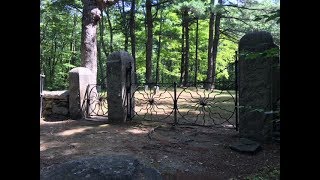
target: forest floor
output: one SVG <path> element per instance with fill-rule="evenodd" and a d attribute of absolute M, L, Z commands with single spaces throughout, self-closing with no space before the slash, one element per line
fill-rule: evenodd
<path fill-rule="evenodd" d="M 171 125 L 154 122 L 130 122 L 120 125 L 108 124 L 102 121 L 72 120 L 68 120 L 52 122 L 48 122 L 40 119 L 40 171 L 45 168 L 51 165 L 58 164 L 71 160 L 89 156 L 112 155 L 122 154 L 123 155 L 131 155 L 147 166 L 153 167 L 159 170 L 163 175 L 164 179 L 247 179 L 260 172 L 266 172 L 266 170 L 275 168 L 280 172 L 280 144 L 273 143 L 262 145 L 262 150 L 254 155 L 238 153 L 230 149 L 229 145 L 238 140 L 238 133 L 235 129 L 215 128 L 209 128 L 193 126 L 176 126 L 173 130 Z"/>

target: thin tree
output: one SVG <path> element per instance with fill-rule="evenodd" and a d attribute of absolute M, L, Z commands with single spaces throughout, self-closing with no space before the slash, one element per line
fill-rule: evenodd
<path fill-rule="evenodd" d="M 185 49 L 184 45 L 185 39 L 185 26 L 183 25 L 184 23 L 184 17 L 182 20 L 182 35 L 181 42 L 182 40 L 181 45 L 182 43 L 181 50 L 181 56 L 180 71 L 180 84 L 182 84 L 184 76 L 185 70 L 184 71 L 185 65 Z"/>
<path fill-rule="evenodd" d="M 198 55 L 198 51 L 199 37 L 199 19 L 200 18 L 196 17 L 196 48 L 195 46 L 196 50 L 195 48 L 196 52 L 195 67 L 194 85 L 197 86 L 197 77 L 199 65 Z"/>
<path fill-rule="evenodd" d="M 106 44 L 104 40 L 104 31 L 105 27 L 104 20 L 103 12 L 101 15 L 101 20 L 99 22 L 99 26 L 100 38 L 99 40 L 101 44 L 101 47 L 104 53 L 106 58 L 107 58 L 109 54 L 106 48 Z M 100 11 L 102 12 L 104 11 Z"/>
<path fill-rule="evenodd" d="M 75 13 L 73 16 L 73 27 L 71 36 L 70 49 L 70 50 L 72 54 L 70 61 L 70 64 L 75 65 L 76 59 L 75 53 L 76 49 L 76 38 L 75 34 L 77 33 L 75 33 L 77 25 L 77 17 Z"/>
<path fill-rule="evenodd" d="M 209 29 L 208 47 L 208 60 L 207 73 L 207 77 L 206 82 L 208 82 L 204 84 L 204 88 L 208 90 L 213 88 L 213 79 L 212 81 L 213 73 L 213 47 L 214 25 L 214 20 L 215 16 L 214 12 L 213 12 L 210 7 L 210 12 Z M 216 0 L 211 0 L 211 6 L 213 6 L 215 1 Z"/>
<path fill-rule="evenodd" d="M 102 47 L 102 41 L 101 37 L 102 38 L 100 34 L 100 38 L 97 44 L 97 48 L 98 62 L 98 72 L 97 72 L 99 76 L 98 80 L 99 79 L 98 83 L 99 81 L 99 85 L 100 84 L 104 83 L 102 81 L 104 77 L 102 59 L 102 55 L 101 51 Z M 101 35 L 101 30 L 100 33 Z"/>
<path fill-rule="evenodd" d="M 156 71 L 156 83 L 159 83 L 160 73 L 159 65 L 161 60 L 160 58 L 161 48 L 161 36 L 162 32 L 163 18 L 163 11 L 161 8 L 160 13 L 160 26 L 159 30 L 158 43 L 157 58 Z M 162 7 L 157 7 L 160 8 Z"/>
<path fill-rule="evenodd" d="M 108 25 L 109 27 L 110 41 L 109 45 L 110 51 L 111 52 L 113 52 L 113 28 L 110 18 L 109 11 L 107 8 L 105 11 L 107 18 Z"/>
<path fill-rule="evenodd" d="M 124 48 L 125 51 L 128 51 L 129 34 L 128 29 L 128 24 L 126 15 L 125 8 L 124 0 L 121 0 L 121 7 L 119 2 L 117 5 L 119 10 L 119 12 L 121 16 L 122 27 L 122 31 L 124 35 L 125 39 Z"/>
<path fill-rule="evenodd" d="M 212 77 L 212 81 L 213 87 L 211 88 L 215 88 L 216 72 L 216 61 L 218 48 L 220 35 L 220 24 L 221 16 L 221 12 L 220 10 L 216 13 L 215 24 L 214 37 L 213 41 L 213 45 L 212 50 L 213 50 L 212 55 L 213 62 Z M 222 0 L 218 0 L 219 5 L 222 5 Z"/>
<path fill-rule="evenodd" d="M 147 83 L 151 83 L 152 81 L 152 59 L 153 41 L 153 24 L 152 9 L 152 5 L 151 0 L 146 0 L 146 21 L 147 33 L 146 52 L 146 81 Z"/>
<path fill-rule="evenodd" d="M 184 71 L 183 86 L 187 86 L 188 82 L 189 74 L 189 51 L 190 47 L 189 34 L 189 8 L 186 8 L 184 11 L 183 16 L 185 20 L 184 20 L 185 32 L 185 52 Z"/>
<path fill-rule="evenodd" d="M 199 1 L 192 1 L 190 2 L 186 2 L 180 3 L 177 7 L 178 13 L 181 14 L 182 24 L 182 56 L 181 63 L 180 76 L 180 83 L 182 83 L 182 86 L 188 86 L 189 84 L 189 71 L 191 70 L 189 66 L 190 60 L 190 38 L 189 40 L 190 34 L 189 35 L 190 29 L 190 27 L 195 21 L 198 17 L 199 16 L 201 16 L 204 8 L 205 7 L 203 2 Z"/>
<path fill-rule="evenodd" d="M 136 1 L 134 0 L 131 1 L 130 19 L 130 32 L 131 48 L 131 52 L 134 62 L 134 72 L 137 72 L 136 71 L 136 43 L 135 26 L 136 26 L 135 23 L 135 10 L 136 6 L 135 8 Z M 135 80 L 137 81 L 137 76 L 136 78 L 135 76 Z M 134 73 L 135 75 L 136 76 L 136 74 L 137 73 Z"/>
<path fill-rule="evenodd" d="M 104 18 L 103 13 L 101 15 L 101 20 L 99 22 L 99 31 L 100 36 L 98 44 L 98 59 L 99 63 L 98 63 L 100 74 L 100 84 L 105 84 L 106 82 L 105 83 L 106 78 L 104 69 L 103 62 L 102 60 L 107 58 L 109 53 L 107 51 L 104 39 L 104 27 L 105 29 Z M 105 58 L 102 58 L 102 51 L 104 52 Z M 104 11 L 102 9 L 101 12 L 103 12 Z"/>
<path fill-rule="evenodd" d="M 146 7 L 145 5 L 146 11 L 146 27 L 147 33 L 146 52 L 146 82 L 148 83 L 152 83 L 152 62 L 153 44 L 153 22 L 152 7 L 154 6 L 158 6 L 161 4 L 167 3 L 171 3 L 173 1 L 171 0 L 159 2 L 153 5 L 151 0 L 146 0 Z M 157 10 L 156 14 L 158 12 Z"/>

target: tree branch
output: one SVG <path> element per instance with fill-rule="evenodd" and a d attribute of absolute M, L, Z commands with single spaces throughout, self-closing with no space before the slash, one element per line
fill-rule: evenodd
<path fill-rule="evenodd" d="M 245 31 L 243 31 L 236 29 L 234 29 L 228 28 L 224 30 L 224 32 L 228 32 L 226 31 L 233 32 L 234 34 L 241 33 L 245 33 Z"/>
<path fill-rule="evenodd" d="M 244 6 L 240 6 L 233 4 L 229 4 L 227 5 L 223 5 L 221 6 L 227 7 L 231 7 L 244 9 L 251 10 L 259 10 L 257 11 L 261 10 L 259 11 L 265 11 L 265 9 L 253 8 L 249 8 Z"/>
<path fill-rule="evenodd" d="M 81 13 L 82 13 L 82 10 L 78 7 L 74 5 L 66 5 L 69 6 L 71 8 L 75 9 L 76 10 Z"/>
<path fill-rule="evenodd" d="M 156 17 L 158 13 L 159 8 L 156 8 L 156 11 L 152 16 L 153 19 L 156 18 Z"/>
<path fill-rule="evenodd" d="M 224 31 L 220 30 L 221 31 L 219 32 L 227 37 L 231 39 L 227 39 L 235 43 L 239 43 L 237 39 L 234 37 L 233 37 Z M 222 37 L 222 39 L 223 39 L 223 38 Z"/>
<path fill-rule="evenodd" d="M 269 13 L 267 12 L 272 12 L 275 10 L 271 9 L 265 9 L 261 8 L 263 9 L 257 8 L 251 8 L 244 6 L 239 6 L 239 5 L 229 1 L 227 2 L 231 4 L 227 4 L 221 6 L 228 7 L 239 8 L 239 10 L 243 9 L 250 10 L 259 11 L 263 11 Z"/>
<path fill-rule="evenodd" d="M 249 26 L 251 26 L 245 21 L 254 21 L 251 19 L 242 19 L 237 17 L 227 16 L 221 16 L 221 18 L 225 18 L 234 19 L 238 20 Z"/>

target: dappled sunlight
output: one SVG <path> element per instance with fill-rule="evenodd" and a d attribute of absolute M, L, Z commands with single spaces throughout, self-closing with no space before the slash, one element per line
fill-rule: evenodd
<path fill-rule="evenodd" d="M 62 131 L 64 132 L 57 133 L 57 136 L 68 136 L 73 135 L 84 132 L 85 131 L 94 128 L 92 127 L 83 127 L 79 128 L 73 129 Z"/>
<path fill-rule="evenodd" d="M 47 150 L 47 147 L 41 146 L 40 147 L 40 151 L 44 151 Z"/>
<path fill-rule="evenodd" d="M 103 124 L 98 126 L 101 128 L 108 127 L 110 125 L 108 124 Z"/>
<path fill-rule="evenodd" d="M 44 151 L 51 148 L 59 147 L 63 145 L 65 145 L 61 142 L 55 141 L 49 142 L 45 142 L 41 141 L 43 142 L 40 141 L 40 151 Z"/>
<path fill-rule="evenodd" d="M 135 128 L 129 128 L 131 129 L 128 129 L 125 131 L 133 134 L 147 134 L 149 131 L 147 129 Z"/>
<path fill-rule="evenodd" d="M 77 150 L 75 149 L 67 149 L 63 151 L 62 154 L 63 155 L 71 155 L 77 153 Z"/>

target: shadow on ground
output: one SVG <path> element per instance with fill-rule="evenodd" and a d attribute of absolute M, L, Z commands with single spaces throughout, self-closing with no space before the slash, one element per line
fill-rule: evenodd
<path fill-rule="evenodd" d="M 241 154 L 231 150 L 228 146 L 238 139 L 238 132 L 233 129 L 215 128 L 208 128 L 193 126 L 177 126 L 174 128 L 170 125 L 165 123 L 145 121 L 131 122 L 119 125 L 113 124 L 108 124 L 104 121 L 68 120 L 53 122 L 46 122 L 40 119 L 40 170 L 55 164 L 60 164 L 67 161 L 87 157 L 106 155 L 129 155 L 138 159 L 145 165 L 158 169 L 163 175 L 165 179 L 195 179 L 201 175 L 202 179 L 225 179 L 234 178 L 241 179 L 247 176 L 258 172 L 267 167 L 280 167 L 280 144 L 263 144 L 260 152 L 254 155 Z"/>

